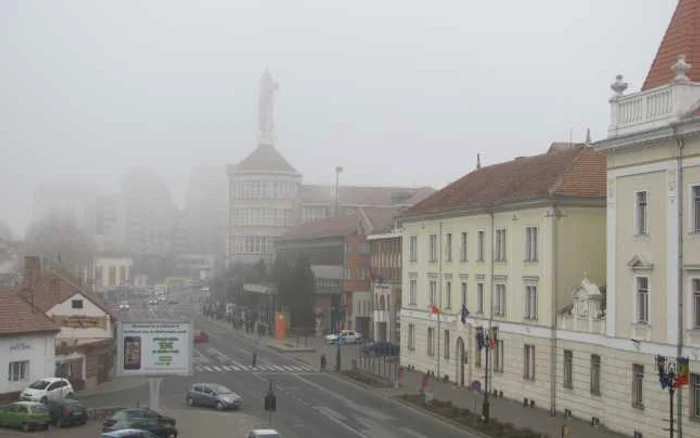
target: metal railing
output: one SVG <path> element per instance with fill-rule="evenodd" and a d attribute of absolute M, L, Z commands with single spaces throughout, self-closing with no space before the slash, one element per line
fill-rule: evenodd
<path fill-rule="evenodd" d="M 399 356 L 372 356 L 362 354 L 356 358 L 356 363 L 357 369 L 385 380 L 392 383 L 398 381 L 400 364 L 399 363 Z"/>

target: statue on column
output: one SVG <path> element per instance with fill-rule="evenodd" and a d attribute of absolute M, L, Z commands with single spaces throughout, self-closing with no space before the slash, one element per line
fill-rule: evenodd
<path fill-rule="evenodd" d="M 274 94 L 278 88 L 278 84 L 273 79 L 266 68 L 260 82 L 259 97 L 259 136 L 258 141 L 260 145 L 274 145 Z"/>

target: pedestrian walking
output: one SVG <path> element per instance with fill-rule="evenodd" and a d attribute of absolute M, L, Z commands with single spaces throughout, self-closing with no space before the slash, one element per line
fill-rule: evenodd
<path fill-rule="evenodd" d="M 325 354 L 322 354 L 320 361 L 321 367 L 321 371 L 325 371 L 325 370 L 327 363 L 326 357 Z"/>
<path fill-rule="evenodd" d="M 255 368 L 256 368 L 257 356 L 258 354 L 256 349 L 253 353 L 252 360 L 252 367 Z"/>

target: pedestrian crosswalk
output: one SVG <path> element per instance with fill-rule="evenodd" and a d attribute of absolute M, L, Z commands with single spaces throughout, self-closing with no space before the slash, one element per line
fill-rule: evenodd
<path fill-rule="evenodd" d="M 308 365 L 256 365 L 255 367 L 238 364 L 218 364 L 214 365 L 212 364 L 204 365 L 200 364 L 195 367 L 196 371 L 201 373 L 206 372 L 212 372 L 216 373 L 227 372 L 256 372 L 279 373 L 305 373 L 315 372 L 319 371 Z"/>

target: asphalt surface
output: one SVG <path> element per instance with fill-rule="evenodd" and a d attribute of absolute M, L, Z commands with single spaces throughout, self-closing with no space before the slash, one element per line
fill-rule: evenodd
<path fill-rule="evenodd" d="M 195 345 L 195 375 L 187 377 L 169 377 L 164 379 L 161 386 L 160 405 L 163 410 L 175 412 L 200 409 L 185 407 L 185 392 L 192 383 L 216 383 L 224 385 L 243 397 L 244 403 L 241 410 L 216 414 L 230 416 L 231 433 L 227 436 L 245 436 L 248 430 L 237 430 L 236 416 L 258 419 L 260 426 L 269 424 L 269 413 L 264 410 L 264 397 L 271 383 L 277 399 L 277 411 L 272 413 L 271 424 L 286 438 L 332 437 L 337 438 L 425 438 L 436 436 L 443 438 L 472 437 L 470 433 L 439 421 L 434 418 L 398 404 L 375 392 L 367 390 L 295 359 L 292 354 L 280 353 L 235 331 L 199 315 L 199 306 L 190 304 L 189 299 L 181 296 L 177 305 L 162 305 L 155 308 L 134 303 L 128 313 L 129 319 L 174 318 L 195 320 L 195 330 L 204 329 L 209 335 L 209 342 Z M 125 406 L 148 405 L 148 387 L 140 387 L 118 392 L 92 395 L 83 399 L 90 406 Z M 201 431 L 208 431 L 208 411 L 201 410 Z M 257 368 L 251 369 L 253 351 L 258 351 Z M 334 363 L 334 357 L 328 357 L 329 367 Z"/>

